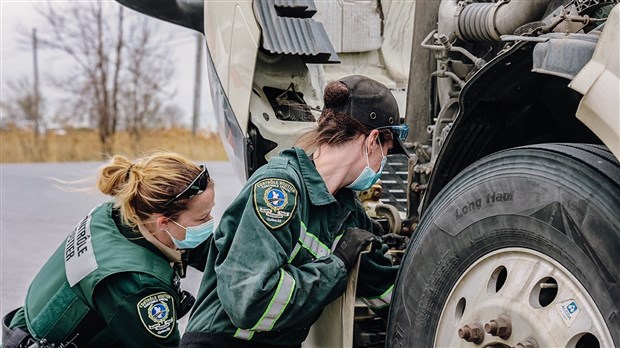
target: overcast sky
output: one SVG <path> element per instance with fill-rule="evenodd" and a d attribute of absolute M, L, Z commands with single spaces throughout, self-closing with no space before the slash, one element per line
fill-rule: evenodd
<path fill-rule="evenodd" d="M 6 81 L 13 80 L 25 75 L 32 80 L 33 72 L 33 59 L 31 46 L 18 42 L 18 31 L 32 32 L 32 28 L 37 28 L 38 15 L 36 11 L 37 7 L 47 6 L 48 0 L 1 0 L 0 15 L 1 28 L 0 33 L 0 46 L 1 50 L 0 67 L 0 72 L 2 95 L 6 94 Z M 171 50 L 174 55 L 175 69 L 175 75 L 171 87 L 177 91 L 171 102 L 179 106 L 184 112 L 185 116 L 184 123 L 190 125 L 193 112 L 194 76 L 195 72 L 196 39 L 194 31 L 158 20 L 152 19 L 158 31 L 166 34 L 170 33 L 172 37 L 170 44 Z M 41 92 L 49 102 L 53 103 L 53 88 L 46 85 L 43 72 L 61 72 L 69 67 L 71 62 L 58 52 L 48 52 L 39 50 L 38 58 L 41 83 Z M 203 60 L 202 95 L 202 103 L 199 123 L 201 128 L 208 128 L 215 131 L 216 124 L 213 116 L 206 72 L 206 61 Z M 96 1 L 106 2 L 109 6 L 120 6 L 115 1 L 107 0 L 50 0 L 51 5 L 60 10 L 77 2 L 85 3 Z"/>

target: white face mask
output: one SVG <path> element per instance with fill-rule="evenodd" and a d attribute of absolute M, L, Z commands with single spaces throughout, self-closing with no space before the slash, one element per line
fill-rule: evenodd
<path fill-rule="evenodd" d="M 381 176 L 382 172 L 387 161 L 387 157 L 383 156 L 380 168 L 379 168 L 378 172 L 375 172 L 370 168 L 368 151 L 366 146 L 366 153 L 367 165 L 353 182 L 345 187 L 358 191 L 362 191 L 372 187 Z M 380 140 L 379 141 L 380 148 L 382 155 L 383 153 L 382 148 Z"/>

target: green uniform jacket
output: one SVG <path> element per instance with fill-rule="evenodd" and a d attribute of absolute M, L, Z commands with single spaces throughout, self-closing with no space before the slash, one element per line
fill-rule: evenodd
<path fill-rule="evenodd" d="M 209 246 L 207 263 L 195 306 L 186 331 L 218 333 L 256 342 L 278 345 L 297 345 L 304 341 L 311 325 L 315 322 L 325 306 L 343 294 L 346 286 L 347 272 L 342 261 L 331 252 L 347 226 L 372 230 L 372 225 L 353 190 L 343 188 L 331 196 L 322 178 L 303 149 L 292 148 L 283 152 L 257 171 L 247 182 L 238 196 L 225 212 Z M 362 259 L 362 267 L 357 294 L 385 310 L 390 298 L 397 269 L 378 251 Z"/>
<path fill-rule="evenodd" d="M 121 224 L 118 211 L 113 209 L 112 203 L 105 203 L 92 210 L 85 219 L 80 222 L 47 262 L 30 285 L 24 306 L 16 314 L 10 326 L 22 328 L 38 339 L 44 338 L 53 343 L 65 342 L 79 334 L 75 342 L 81 347 L 178 347 L 179 333 L 176 322 L 179 305 L 180 279 L 163 254 L 154 246 L 128 227 Z M 205 256 L 200 254 L 200 249 L 193 249 L 192 259 L 204 260 Z M 194 263 L 193 266 L 204 269 L 204 264 Z M 200 247 L 204 252 L 206 243 Z"/>

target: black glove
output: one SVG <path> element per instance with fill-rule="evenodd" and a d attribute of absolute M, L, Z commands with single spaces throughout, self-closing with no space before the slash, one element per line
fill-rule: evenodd
<path fill-rule="evenodd" d="M 384 244 L 387 244 L 390 249 L 403 250 L 405 249 L 409 241 L 409 238 L 403 235 L 399 235 L 392 233 L 389 234 L 381 235 L 381 239 Z"/>
<path fill-rule="evenodd" d="M 365 230 L 357 228 L 347 228 L 337 245 L 333 253 L 334 255 L 342 260 L 347 270 L 351 270 L 353 268 L 357 261 L 358 256 L 363 249 L 371 243 L 376 246 L 378 244 L 380 245 L 379 239 L 373 234 Z"/>

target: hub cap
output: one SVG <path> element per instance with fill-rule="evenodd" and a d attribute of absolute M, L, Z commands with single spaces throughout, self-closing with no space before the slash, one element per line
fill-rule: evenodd
<path fill-rule="evenodd" d="M 575 277 L 564 267 L 552 258 L 533 250 L 522 248 L 505 248 L 490 253 L 479 259 L 465 271 L 450 293 L 442 312 L 435 338 L 435 347 L 565 347 L 569 348 L 590 347 L 613 347 L 611 335 L 593 299 Z M 505 331 L 509 325 L 509 332 Z"/>

